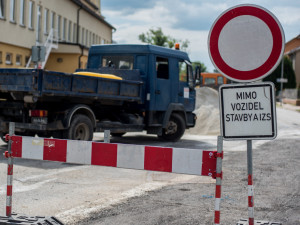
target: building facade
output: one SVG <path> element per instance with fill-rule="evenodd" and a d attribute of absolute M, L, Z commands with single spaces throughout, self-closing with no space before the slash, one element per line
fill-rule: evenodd
<path fill-rule="evenodd" d="M 108 44 L 112 43 L 112 32 L 116 29 L 109 24 L 101 14 L 100 0 L 4 0 L 0 0 L 0 68 L 23 68 L 27 66 L 35 66 L 34 64 L 26 65 L 30 59 L 32 46 L 43 46 L 46 42 L 50 40 L 57 44 L 55 48 L 45 48 L 49 53 L 49 57 L 46 57 L 47 61 L 43 67 L 48 70 L 73 73 L 77 68 L 85 68 L 87 62 L 87 58 L 89 47 L 94 44 Z"/>
<path fill-rule="evenodd" d="M 297 88 L 300 88 L 300 35 L 298 35 L 298 36 L 287 42 L 285 46 L 285 50 L 284 54 L 288 56 L 291 59 L 294 71 L 295 71 L 296 78 Z"/>

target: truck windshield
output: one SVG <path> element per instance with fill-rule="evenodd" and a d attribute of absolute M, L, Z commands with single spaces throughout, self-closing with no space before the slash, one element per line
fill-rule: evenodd
<path fill-rule="evenodd" d="M 117 69 L 133 69 L 134 57 L 130 55 L 108 55 L 102 57 L 102 67 L 111 67 Z"/>

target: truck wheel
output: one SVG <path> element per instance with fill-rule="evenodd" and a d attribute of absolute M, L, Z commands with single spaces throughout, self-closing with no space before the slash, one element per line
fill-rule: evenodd
<path fill-rule="evenodd" d="M 91 141 L 93 137 L 93 125 L 89 117 L 79 114 L 74 116 L 71 122 L 69 129 L 65 131 L 65 135 L 64 136 L 66 139 L 79 140 Z"/>
<path fill-rule="evenodd" d="M 178 114 L 172 114 L 166 128 L 165 129 L 164 128 L 161 136 L 158 136 L 164 140 L 169 141 L 178 141 L 183 135 L 185 131 L 185 127 L 186 128 L 184 119 Z"/>

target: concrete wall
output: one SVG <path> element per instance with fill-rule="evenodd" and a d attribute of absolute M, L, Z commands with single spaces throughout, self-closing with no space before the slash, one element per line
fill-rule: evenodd
<path fill-rule="evenodd" d="M 45 68 L 47 70 L 61 72 L 59 71 L 63 71 L 67 73 L 74 73 L 77 68 L 78 70 L 78 61 L 80 54 L 64 54 L 58 53 L 60 54 L 55 53 L 51 53 L 51 56 L 47 63 L 47 64 Z M 83 68 L 86 64 L 87 60 L 87 56 L 83 56 L 81 59 L 82 64 L 83 64 L 81 68 Z M 67 67 L 65 66 L 68 65 Z"/>

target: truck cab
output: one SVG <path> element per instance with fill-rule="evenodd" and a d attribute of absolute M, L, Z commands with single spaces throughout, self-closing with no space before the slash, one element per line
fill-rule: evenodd
<path fill-rule="evenodd" d="M 152 45 L 100 45 L 96 46 L 92 46 L 89 52 L 87 70 L 113 74 L 121 74 L 126 79 L 140 79 L 143 83 L 141 104 L 132 103 L 131 107 L 141 110 L 145 116 L 145 128 L 148 133 L 156 134 L 166 140 L 178 140 L 183 134 L 185 129 L 194 126 L 196 117 L 192 112 L 195 107 L 195 94 L 193 73 L 191 64 L 187 53 L 180 51 Z M 126 76 L 129 70 L 139 70 L 139 75 L 135 77 Z"/>

